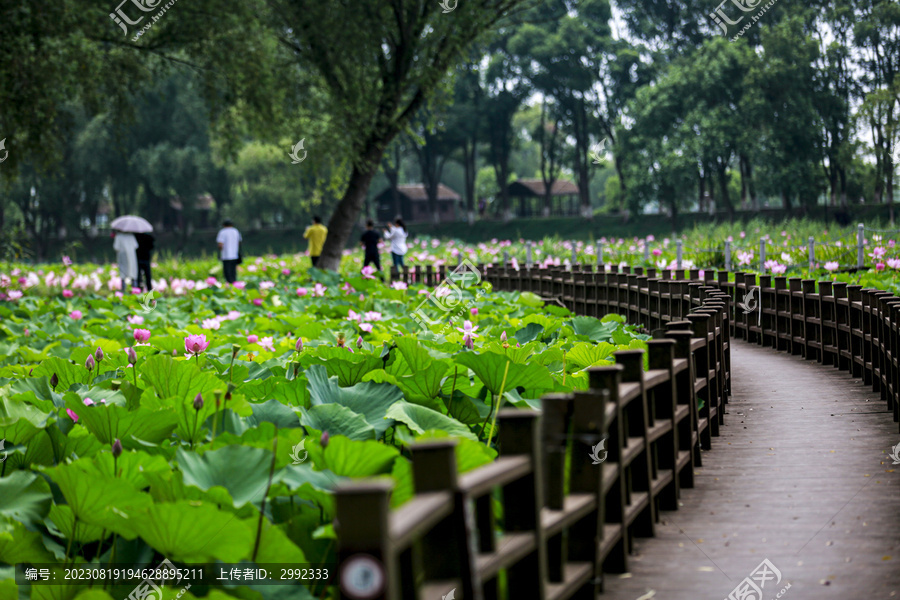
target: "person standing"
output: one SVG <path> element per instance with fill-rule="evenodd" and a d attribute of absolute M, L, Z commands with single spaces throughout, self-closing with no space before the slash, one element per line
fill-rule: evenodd
<path fill-rule="evenodd" d="M 220 252 L 220 256 L 223 266 L 223 276 L 228 283 L 234 283 L 237 279 L 237 266 L 240 261 L 240 245 L 242 241 L 242 236 L 230 219 L 226 219 L 223 223 L 222 229 L 218 232 L 216 240 Z"/>
<path fill-rule="evenodd" d="M 381 238 L 378 233 L 374 230 L 374 224 L 370 218 L 366 224 L 366 230 L 361 237 L 361 242 L 364 248 L 364 267 L 373 262 L 376 270 L 381 271 L 380 258 L 378 248 L 378 244 Z"/>
<path fill-rule="evenodd" d="M 309 240 L 309 252 L 313 268 L 317 267 L 318 261 L 321 254 L 328 231 L 321 223 L 321 218 L 318 216 L 313 216 L 313 225 L 307 228 L 303 237 Z"/>
<path fill-rule="evenodd" d="M 406 241 L 408 234 L 402 219 L 398 218 L 395 222 L 396 227 L 390 224 L 385 230 L 385 236 L 391 243 L 390 249 L 392 255 L 393 265 L 399 269 L 404 268 L 404 257 L 407 252 L 407 246 Z"/>
<path fill-rule="evenodd" d="M 142 280 L 145 280 L 147 292 L 152 291 L 151 270 L 151 265 L 152 251 L 154 247 L 154 236 L 148 233 L 137 233 L 135 236 L 138 246 L 136 251 L 137 269 L 137 287 L 142 287 Z"/>
<path fill-rule="evenodd" d="M 123 232 L 114 232 L 114 249 L 117 254 L 117 260 L 120 278 L 123 292 L 126 288 L 126 278 L 133 287 L 137 274 L 137 262 L 136 251 L 138 244 L 133 233 Z"/>

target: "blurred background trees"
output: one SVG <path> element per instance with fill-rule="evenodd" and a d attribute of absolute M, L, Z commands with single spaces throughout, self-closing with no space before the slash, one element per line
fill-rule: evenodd
<path fill-rule="evenodd" d="M 800 6 L 776 4 L 737 41 L 725 36 L 707 15 L 717 8 L 710 2 L 651 3 L 644 0 L 482 0 L 443 14 L 437 1 L 420 14 L 410 0 L 377 0 L 313 22 L 324 8 L 306 0 L 176 3 L 135 42 L 108 17 L 117 8 L 79 0 L 41 1 L 11 0 L 0 9 L 0 135 L 9 154 L 0 165 L 0 230 L 28 245 L 36 257 L 46 256 L 51 243 L 92 238 L 117 214 L 136 213 L 184 239 L 193 231 L 215 228 L 226 215 L 248 229 L 303 228 L 314 213 L 347 222 L 347 232 L 363 218 L 379 214 L 374 197 L 405 184 L 422 184 L 429 222 L 439 219 L 438 185 L 456 192 L 453 220 L 506 220 L 547 215 L 553 206 L 575 207 L 573 215 L 663 213 L 677 225 L 680 214 L 700 212 L 730 219 L 740 212 L 778 208 L 799 215 L 814 207 L 894 203 L 894 175 L 900 153 L 900 5 L 891 0 L 831 0 Z M 536 180 L 538 198 L 521 201 L 508 193 L 515 180 Z M 557 199 L 550 193 L 561 181 L 574 184 L 574 198 Z M 289 152 L 302 139 L 307 157 L 293 165 Z"/>

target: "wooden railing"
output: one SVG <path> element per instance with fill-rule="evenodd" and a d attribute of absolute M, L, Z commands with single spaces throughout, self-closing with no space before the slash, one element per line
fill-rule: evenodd
<path fill-rule="evenodd" d="M 900 370 L 898 366 L 900 310 L 900 298 L 890 292 L 839 282 L 768 276 L 737 272 L 732 281 L 728 281 L 727 273 L 720 273 L 715 286 L 739 303 L 752 292 L 759 301 L 757 306 L 750 314 L 736 309 L 732 335 L 844 370 L 879 392 L 895 422 L 900 422 Z"/>
<path fill-rule="evenodd" d="M 723 422 L 724 407 L 729 391 L 729 295 L 698 280 L 666 280 L 635 273 L 598 273 L 557 269 L 516 271 L 479 265 L 480 275 L 497 289 L 530 291 L 586 316 L 619 313 L 654 332 L 648 344 L 649 370 L 644 370 L 643 350 L 616 351 L 614 365 L 589 369 L 588 391 L 544 396 L 541 412 L 508 408 L 499 412 L 498 459 L 487 465 L 458 475 L 454 439 L 414 443 L 410 448 L 416 495 L 398 509 L 390 510 L 391 481 L 365 480 L 341 485 L 335 493 L 341 599 L 437 600 L 446 597 L 482 600 L 505 598 L 551 600 L 596 598 L 603 590 L 604 573 L 625 573 L 635 537 L 653 536 L 659 510 L 677 510 L 681 488 L 694 486 L 694 470 L 701 465 L 701 449 L 709 449 Z M 436 285 L 445 279 L 445 269 L 415 269 L 394 276 L 407 281 Z"/>

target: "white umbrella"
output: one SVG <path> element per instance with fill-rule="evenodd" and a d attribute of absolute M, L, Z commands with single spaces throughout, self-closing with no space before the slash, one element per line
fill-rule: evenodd
<path fill-rule="evenodd" d="M 129 215 L 115 218 L 110 225 L 111 229 L 129 233 L 148 233 L 153 231 L 152 225 L 145 219 L 137 216 Z"/>

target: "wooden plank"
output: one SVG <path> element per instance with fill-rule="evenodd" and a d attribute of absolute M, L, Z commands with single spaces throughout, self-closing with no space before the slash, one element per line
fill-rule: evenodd
<path fill-rule="evenodd" d="M 563 510 L 554 510 L 544 507 L 541 512 L 541 524 L 547 536 L 551 536 L 572 525 L 595 509 L 597 505 L 596 495 L 582 493 L 565 496 Z"/>
<path fill-rule="evenodd" d="M 518 562 L 536 548 L 534 534 L 526 531 L 525 533 L 513 533 L 503 535 L 497 542 L 497 550 L 491 553 L 479 554 L 476 561 L 477 570 L 482 580 L 492 579 L 501 570 Z"/>
<path fill-rule="evenodd" d="M 499 457 L 495 461 L 459 476 L 459 485 L 461 490 L 474 498 L 489 492 L 495 487 L 504 485 L 531 473 L 531 463 L 528 457 L 520 455 L 519 456 Z"/>
<path fill-rule="evenodd" d="M 432 492 L 418 494 L 390 514 L 390 536 L 398 549 L 406 548 L 416 539 L 428 532 L 440 521 L 450 514 L 453 510 L 453 498 L 451 492 Z"/>
<path fill-rule="evenodd" d="M 560 583 L 551 583 L 546 586 L 546 595 L 548 600 L 567 600 L 593 577 L 594 567 L 591 563 L 585 562 L 565 563 L 564 570 L 564 580 Z"/>

